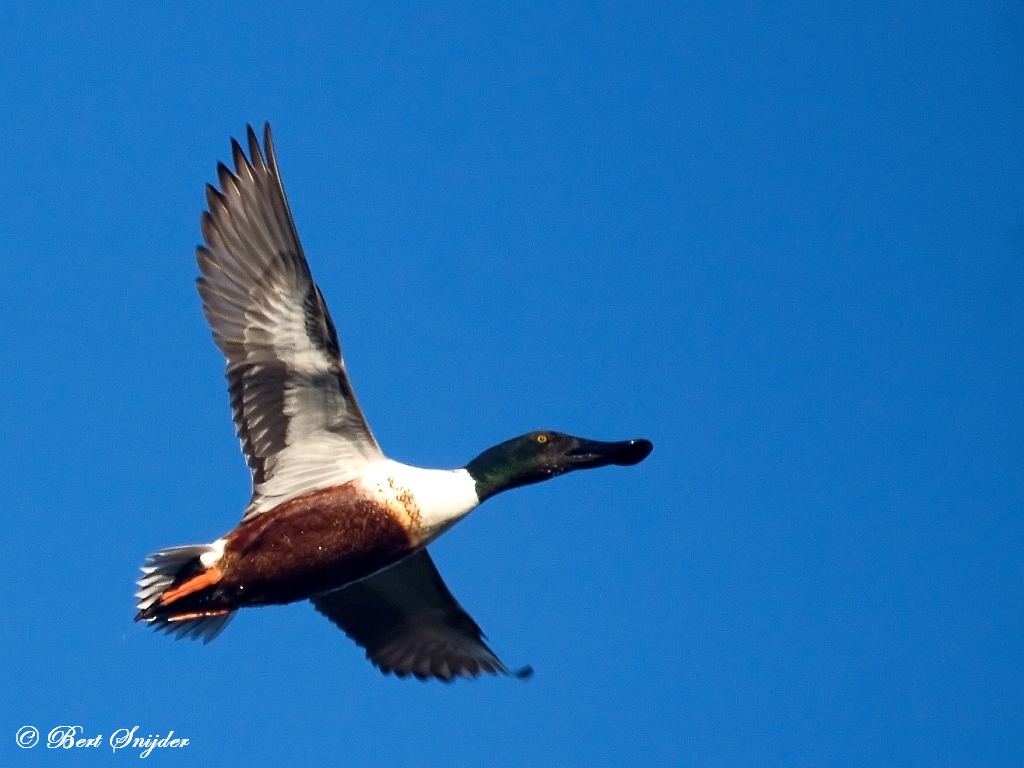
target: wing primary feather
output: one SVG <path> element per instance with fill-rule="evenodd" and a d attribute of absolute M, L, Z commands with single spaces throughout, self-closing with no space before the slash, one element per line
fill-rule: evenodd
<path fill-rule="evenodd" d="M 247 181 L 251 182 L 255 179 L 253 168 L 247 159 L 243 150 L 237 140 L 232 137 L 231 141 L 232 155 L 235 167 L 235 173 L 239 176 L 245 175 Z"/>
<path fill-rule="evenodd" d="M 262 170 L 266 170 L 264 159 L 255 131 L 250 123 L 246 127 L 247 140 L 253 165 L 258 167 Z M 265 123 L 265 137 L 264 142 L 267 146 L 269 151 L 270 140 L 269 137 L 269 123 Z"/>

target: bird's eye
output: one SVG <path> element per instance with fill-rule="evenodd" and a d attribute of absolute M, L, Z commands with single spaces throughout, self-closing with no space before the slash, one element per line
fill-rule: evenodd
<path fill-rule="evenodd" d="M 538 443 L 542 444 L 547 442 L 548 441 L 548 437 L 543 434 L 539 434 L 536 439 Z"/>

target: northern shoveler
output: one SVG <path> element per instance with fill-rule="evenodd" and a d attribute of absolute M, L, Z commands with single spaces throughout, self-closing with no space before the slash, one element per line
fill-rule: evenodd
<path fill-rule="evenodd" d="M 219 190 L 207 185 L 208 210 L 200 218 L 205 246 L 197 247 L 198 288 L 214 340 L 227 359 L 226 374 L 236 431 L 252 475 L 252 496 L 239 526 L 210 544 L 174 547 L 148 555 L 141 570 L 136 619 L 178 636 L 213 640 L 239 608 L 308 600 L 366 651 L 368 659 L 386 673 L 447 680 L 509 671 L 484 642 L 480 628 L 450 594 L 425 547 L 491 495 L 575 470 L 610 465 L 634 465 L 648 456 L 654 446 L 645 439 L 601 443 L 547 430 L 534 431 L 486 450 L 460 470 L 423 469 L 386 459 L 370 431 L 347 377 L 334 324 L 304 256 L 279 175 L 269 124 L 265 126 L 263 151 L 251 126 L 247 129 L 249 155 L 232 139 L 235 172 L 218 163 Z"/>

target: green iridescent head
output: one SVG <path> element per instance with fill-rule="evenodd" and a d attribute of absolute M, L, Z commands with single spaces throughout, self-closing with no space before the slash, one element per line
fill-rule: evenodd
<path fill-rule="evenodd" d="M 476 483 L 476 490 L 480 501 L 505 490 L 543 481 L 570 471 L 613 465 L 627 466 L 637 464 L 648 456 L 653 449 L 652 443 L 644 439 L 610 442 L 592 441 L 553 431 L 543 430 L 529 433 L 497 445 L 483 452 L 465 467 Z"/>

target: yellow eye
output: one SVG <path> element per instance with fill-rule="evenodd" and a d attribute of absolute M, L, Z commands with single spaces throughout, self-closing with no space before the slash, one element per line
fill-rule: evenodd
<path fill-rule="evenodd" d="M 546 443 L 548 439 L 546 435 L 542 434 L 541 434 L 536 437 L 538 443 Z"/>

